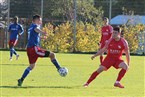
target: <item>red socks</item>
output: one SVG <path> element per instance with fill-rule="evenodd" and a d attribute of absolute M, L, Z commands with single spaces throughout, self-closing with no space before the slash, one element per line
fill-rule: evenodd
<path fill-rule="evenodd" d="M 88 84 L 92 82 L 97 76 L 99 74 L 96 70 L 95 73 L 94 71 L 90 77 L 87 82 Z"/>
<path fill-rule="evenodd" d="M 125 75 L 126 71 L 125 69 L 121 69 L 121 70 L 118 75 L 117 81 L 120 81 L 123 77 Z"/>
<path fill-rule="evenodd" d="M 100 56 L 100 63 L 104 62 L 103 61 L 103 56 Z"/>
<path fill-rule="evenodd" d="M 93 72 L 89 79 L 88 78 L 87 84 L 89 84 L 100 74 L 96 71 L 94 72 Z M 121 69 L 120 73 L 119 71 L 118 77 L 116 81 L 120 82 L 120 81 L 124 76 L 126 72 L 126 70 L 125 69 Z"/>

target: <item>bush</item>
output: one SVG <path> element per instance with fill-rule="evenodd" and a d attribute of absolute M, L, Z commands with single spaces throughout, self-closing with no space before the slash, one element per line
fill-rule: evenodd
<path fill-rule="evenodd" d="M 77 22 L 76 35 L 76 42 L 75 47 L 74 49 L 73 31 L 73 26 L 71 22 L 67 22 L 62 24 L 57 27 L 54 28 L 50 23 L 46 24 L 43 30 L 48 33 L 48 35 L 47 39 L 43 40 L 42 39 L 42 44 L 43 48 L 48 49 L 55 52 L 91 52 L 97 51 L 99 47 L 98 44 L 99 43 L 101 34 L 100 35 L 101 27 L 102 25 L 98 22 L 95 26 L 89 23 Z M 124 35 L 122 36 L 128 41 L 129 45 L 131 54 L 132 53 L 136 53 L 137 49 L 138 49 L 139 41 L 140 38 L 138 37 L 140 33 L 143 33 L 145 26 L 143 25 L 131 25 L 129 26 L 124 26 L 122 27 Z"/>
<path fill-rule="evenodd" d="M 77 38 L 76 45 L 76 51 L 83 52 L 90 52 L 98 50 L 99 46 L 98 45 L 100 38 L 100 32 L 95 30 L 95 28 L 92 24 L 86 23 L 85 25 L 81 22 L 79 23 L 77 23 L 77 31 L 76 40 Z"/>
<path fill-rule="evenodd" d="M 68 22 L 66 23 L 64 23 L 60 25 L 54 29 L 53 30 L 53 25 L 49 24 L 51 23 L 46 24 L 44 28 L 42 29 L 49 34 L 48 35 L 48 36 L 46 40 L 42 40 L 42 45 L 43 47 L 52 51 L 59 52 L 70 52 L 72 49 L 73 40 L 72 35 L 72 28 L 70 23 Z"/>
<path fill-rule="evenodd" d="M 42 29 L 49 34 L 48 35 L 47 39 L 42 39 L 42 47 L 46 49 L 48 49 L 52 51 L 59 52 L 73 52 L 75 48 L 76 53 L 77 52 L 85 52 L 96 51 L 98 48 L 98 43 L 100 39 L 99 40 L 100 33 L 99 31 L 95 29 L 95 27 L 91 24 L 87 23 L 85 24 L 82 22 L 78 22 L 77 25 L 76 42 L 76 46 L 74 49 L 73 32 L 73 27 L 71 23 L 69 22 L 65 22 L 67 23 L 64 23 L 60 25 L 54 29 L 53 25 L 49 24 L 51 23 L 46 24 L 44 28 Z"/>
<path fill-rule="evenodd" d="M 137 24 L 139 25 L 134 25 L 124 26 L 123 29 L 124 36 L 123 34 L 124 37 L 128 42 L 131 54 L 132 53 L 136 53 L 136 52 L 139 47 L 138 48 L 139 44 L 139 40 L 140 42 L 139 38 L 140 40 L 139 35 L 141 32 L 142 34 L 145 28 L 145 25 Z"/>

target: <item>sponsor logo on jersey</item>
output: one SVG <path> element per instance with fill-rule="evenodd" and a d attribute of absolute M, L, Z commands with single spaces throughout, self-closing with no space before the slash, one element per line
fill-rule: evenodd
<path fill-rule="evenodd" d="M 122 46 L 118 45 L 118 48 L 121 49 L 121 47 Z"/>
<path fill-rule="evenodd" d="M 110 35 L 106 32 L 104 32 L 103 35 Z"/>
<path fill-rule="evenodd" d="M 110 49 L 110 53 L 113 54 L 119 54 L 120 52 L 120 50 L 118 50 Z"/>

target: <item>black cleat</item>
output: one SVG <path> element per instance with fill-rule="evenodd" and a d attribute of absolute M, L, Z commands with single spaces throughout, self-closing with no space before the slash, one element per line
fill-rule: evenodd
<path fill-rule="evenodd" d="M 18 79 L 18 86 L 22 86 L 23 81 L 20 79 Z"/>

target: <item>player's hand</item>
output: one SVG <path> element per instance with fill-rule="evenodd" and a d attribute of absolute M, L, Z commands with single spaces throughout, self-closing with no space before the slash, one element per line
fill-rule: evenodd
<path fill-rule="evenodd" d="M 95 58 L 94 54 L 91 58 L 93 60 Z"/>
<path fill-rule="evenodd" d="M 43 35 L 47 35 L 47 32 L 43 32 Z"/>
<path fill-rule="evenodd" d="M 41 39 L 47 39 L 47 36 L 41 36 Z"/>

